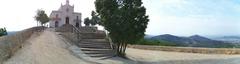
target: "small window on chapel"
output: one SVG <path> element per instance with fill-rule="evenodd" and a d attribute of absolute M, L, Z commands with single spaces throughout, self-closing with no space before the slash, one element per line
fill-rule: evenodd
<path fill-rule="evenodd" d="M 69 8 L 67 8 L 66 11 L 69 12 Z"/>
<path fill-rule="evenodd" d="M 56 14 L 56 17 L 58 17 L 58 14 Z"/>

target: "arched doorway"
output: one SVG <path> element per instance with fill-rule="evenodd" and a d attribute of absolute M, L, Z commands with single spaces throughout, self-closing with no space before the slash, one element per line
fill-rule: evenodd
<path fill-rule="evenodd" d="M 79 27 L 79 23 L 77 22 L 75 26 L 78 27 Z"/>
<path fill-rule="evenodd" d="M 65 23 L 68 24 L 69 24 L 69 17 L 66 17 L 66 19 Z"/>
<path fill-rule="evenodd" d="M 59 22 L 57 21 L 55 21 L 55 27 L 58 27 Z"/>

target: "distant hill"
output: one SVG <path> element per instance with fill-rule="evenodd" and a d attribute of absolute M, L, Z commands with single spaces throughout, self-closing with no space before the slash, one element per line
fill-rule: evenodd
<path fill-rule="evenodd" d="M 211 39 L 222 41 L 229 43 L 235 43 L 240 44 L 240 36 L 225 36 L 221 37 L 216 37 Z"/>
<path fill-rule="evenodd" d="M 181 46 L 185 46 L 190 43 L 191 40 L 187 38 L 183 37 L 180 37 L 168 34 L 163 34 L 165 35 L 161 35 L 155 36 L 149 39 L 154 40 L 161 40 L 175 43 L 176 44 Z"/>
<path fill-rule="evenodd" d="M 15 34 L 17 34 L 15 33 L 19 31 L 9 31 L 7 32 L 9 36 L 10 35 L 11 35 Z"/>
<path fill-rule="evenodd" d="M 195 47 L 205 47 L 216 48 L 227 47 L 231 47 L 234 45 L 230 43 L 226 43 L 222 41 L 213 40 L 199 35 L 195 35 L 188 37 L 181 37 L 168 34 L 163 34 L 165 35 L 161 35 L 155 36 L 149 39 L 154 40 L 161 40 L 171 42 L 176 44 L 180 46 Z"/>
<path fill-rule="evenodd" d="M 149 39 L 155 36 L 146 34 L 144 37 L 145 39 Z"/>

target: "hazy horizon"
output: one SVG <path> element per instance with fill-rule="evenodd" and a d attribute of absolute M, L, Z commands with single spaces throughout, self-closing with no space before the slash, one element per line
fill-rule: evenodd
<path fill-rule="evenodd" d="M 170 35 L 182 37 L 188 37 L 197 35 L 209 38 L 213 38 L 224 37 L 240 37 L 240 35 L 201 35 L 197 34 L 189 35 L 181 35 L 171 34 L 167 34 Z M 157 35 L 145 34 L 145 36 L 150 37 L 152 37 L 162 35 L 168 35 L 166 34 L 161 34 Z"/>
<path fill-rule="evenodd" d="M 236 0 L 182 0 L 141 0 L 143 1 L 143 5 L 146 7 L 147 11 L 147 15 L 149 15 L 149 17 L 150 21 L 147 29 L 146 30 L 146 34 L 153 35 L 170 34 L 180 36 L 200 35 L 207 36 L 213 36 L 217 35 L 222 36 L 236 36 L 240 35 L 240 1 Z M 32 27 L 37 25 L 36 22 L 33 17 L 35 16 L 37 8 L 38 9 L 44 9 L 49 16 L 52 10 L 57 10 L 61 5 L 62 4 L 60 3 L 65 4 L 65 0 L 23 0 L 25 1 L 19 0 L 5 0 L 0 2 L 0 7 L 2 8 L 0 11 L 0 21 L 1 19 L 0 27 L 6 27 L 8 31 L 17 31 Z M 82 20 L 87 17 L 91 17 L 90 16 L 91 11 L 95 9 L 94 2 L 96 0 L 70 0 L 70 5 L 74 5 L 76 13 L 77 12 L 81 12 L 83 17 L 82 16 Z"/>

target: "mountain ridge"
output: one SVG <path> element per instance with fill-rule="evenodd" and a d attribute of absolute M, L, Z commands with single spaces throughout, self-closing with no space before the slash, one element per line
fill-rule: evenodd
<path fill-rule="evenodd" d="M 198 35 L 194 35 L 187 37 L 182 37 L 169 34 L 164 34 L 162 35 L 155 36 L 149 39 L 152 40 L 161 40 L 171 42 L 176 44 L 180 46 L 193 47 L 207 47 L 214 48 L 227 47 L 231 47 L 234 45 L 230 43 L 224 43 L 226 42 L 216 40 L 210 39 L 209 38 Z"/>

